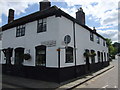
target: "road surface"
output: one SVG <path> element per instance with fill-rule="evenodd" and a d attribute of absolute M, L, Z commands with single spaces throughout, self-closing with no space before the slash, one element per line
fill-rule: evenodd
<path fill-rule="evenodd" d="M 118 88 L 118 60 L 114 60 L 112 63 L 115 67 L 102 74 L 98 76 L 83 84 L 75 88 L 99 88 L 96 90 L 106 90 L 102 88 Z M 113 89 L 116 90 L 118 89 Z"/>

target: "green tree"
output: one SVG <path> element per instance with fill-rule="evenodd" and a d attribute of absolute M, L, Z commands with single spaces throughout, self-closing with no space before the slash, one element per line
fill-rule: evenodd
<path fill-rule="evenodd" d="M 114 49 L 115 47 L 117 52 L 116 53 L 116 54 L 119 53 L 120 53 L 120 43 L 116 42 L 113 44 Z"/>
<path fill-rule="evenodd" d="M 106 38 L 106 43 L 108 47 L 111 45 L 112 45 L 112 43 L 111 39 Z"/>
<path fill-rule="evenodd" d="M 112 56 L 113 59 L 114 57 L 115 56 L 117 52 L 117 48 L 114 47 L 112 43 L 112 40 L 107 38 L 106 41 L 107 47 L 108 45 L 109 55 Z"/>

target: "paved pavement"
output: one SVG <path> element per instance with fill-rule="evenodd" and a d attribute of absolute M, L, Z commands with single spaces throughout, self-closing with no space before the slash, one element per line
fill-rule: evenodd
<path fill-rule="evenodd" d="M 3 79 L 2 83 L 2 85 L 3 83 L 2 88 L 46 88 L 61 89 L 71 89 L 75 88 L 75 87 L 80 85 L 86 82 L 87 81 L 88 81 L 101 74 L 109 70 L 114 67 L 112 63 L 111 65 L 99 71 L 88 75 L 81 78 L 81 77 L 77 79 L 70 81 L 68 81 L 58 84 L 59 83 L 49 82 L 38 80 L 29 79 L 20 77 L 13 76 L 3 75 L 2 78 Z"/>

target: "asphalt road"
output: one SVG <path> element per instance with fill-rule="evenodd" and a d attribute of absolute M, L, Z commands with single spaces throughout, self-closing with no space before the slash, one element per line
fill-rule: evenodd
<path fill-rule="evenodd" d="M 104 89 L 105 90 L 105 88 L 118 88 L 118 60 L 114 60 L 112 63 L 115 67 L 104 73 L 100 75 L 85 83 L 75 88 L 99 88 L 96 90 L 103 90 Z"/>

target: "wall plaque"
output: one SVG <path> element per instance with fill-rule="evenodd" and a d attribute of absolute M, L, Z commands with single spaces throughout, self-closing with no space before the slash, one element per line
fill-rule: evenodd
<path fill-rule="evenodd" d="M 50 41 L 45 41 L 41 42 L 41 45 L 46 45 L 44 46 L 51 47 L 56 46 L 56 41 L 54 40 L 48 40 Z"/>

